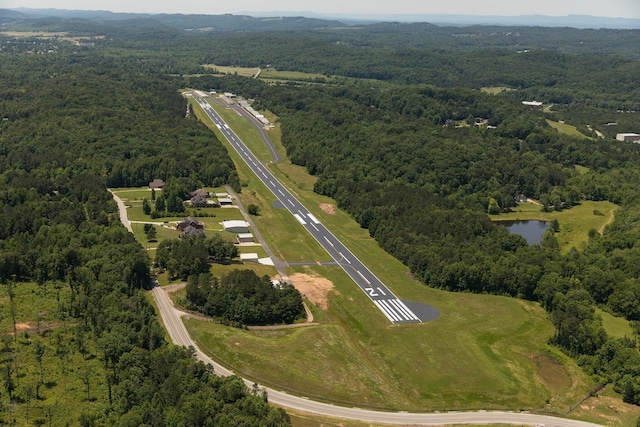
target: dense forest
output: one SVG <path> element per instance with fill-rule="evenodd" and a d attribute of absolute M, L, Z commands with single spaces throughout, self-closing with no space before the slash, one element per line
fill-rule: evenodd
<path fill-rule="evenodd" d="M 226 184 L 236 171 L 224 148 L 208 129 L 189 114 L 175 78 L 131 72 L 124 61 L 92 53 L 60 53 L 53 55 L 2 54 L 0 92 L 0 219 L 4 225 L 0 234 L 0 280 L 3 290 L 3 325 L 8 327 L 2 338 L 0 423 L 63 425 L 289 425 L 287 414 L 266 404 L 267 396 L 259 390 L 249 390 L 238 377 L 220 378 L 209 367 L 195 360 L 191 350 L 171 347 L 144 292 L 152 286 L 148 255 L 120 223 L 115 202 L 107 191 L 108 186 L 143 186 L 156 177 L 178 183 L 185 181 L 208 186 Z M 17 323 L 37 320 L 39 326 L 22 331 Z M 31 307 L 38 300 L 43 307 Z"/>
<path fill-rule="evenodd" d="M 121 225 L 107 187 L 141 186 L 158 177 L 181 188 L 239 183 L 232 162 L 216 136 L 189 114 L 179 88 L 227 89 L 254 100 L 254 107 L 268 109 L 278 116 L 288 157 L 318 177 L 314 191 L 334 198 L 387 251 L 405 263 L 425 285 L 453 291 L 501 294 L 541 302 L 557 329 L 551 341 L 576 358 L 600 383 L 612 382 L 625 401 L 640 404 L 640 354 L 633 339 L 616 340 L 607 336 L 595 307 L 626 318 L 640 331 L 640 252 L 637 245 L 640 228 L 640 145 L 614 142 L 615 131 L 640 131 L 638 31 L 521 28 L 507 36 L 505 29 L 487 28 L 448 29 L 425 24 L 378 24 L 342 32 L 320 22 L 314 31 L 277 27 L 258 35 L 228 23 L 215 31 L 188 31 L 179 17 L 120 17 L 117 21 L 30 17 L 2 12 L 3 28 L 67 31 L 79 36 L 106 36 L 81 45 L 62 40 L 0 35 L 0 220 L 0 280 L 6 292 L 7 336 L 0 363 L 4 423 L 14 416 L 81 425 L 289 425 L 285 412 L 269 407 L 258 390 L 247 390 L 237 378 L 221 379 L 193 359 L 189 350 L 170 348 L 142 290 L 150 288 L 149 258 Z M 231 322 L 252 323 L 255 319 L 237 315 L 254 302 L 256 293 L 276 305 L 276 297 L 266 293 L 266 280 L 240 272 L 218 279 L 207 274 L 210 259 L 228 260 L 233 250 L 213 240 L 167 241 L 158 250 L 160 264 L 188 281 L 188 298 L 203 312 L 212 311 Z M 622 206 L 603 234 L 593 229 L 586 248 L 561 254 L 552 231 L 540 245 L 531 245 L 491 223 L 487 210 L 509 211 L 517 193 L 541 200 L 543 209 L 568 209 L 584 200 L 610 200 Z M 273 85 L 239 76 L 206 76 L 203 64 L 270 66 L 341 78 L 337 80 Z M 56 300 L 55 308 L 44 315 L 49 331 L 18 336 L 15 317 L 21 289 Z M 86 388 L 87 409 L 80 414 L 51 403 L 73 379 Z M 576 126 L 585 136 L 559 134 L 545 119 L 563 120 Z M 226 284 L 247 283 L 244 301 L 228 294 Z M 291 322 L 298 316 L 299 296 L 286 294 Z M 553 107 L 534 112 L 520 103 L 535 98 Z M 488 85 L 512 88 L 494 96 L 477 90 Z M 57 358 L 63 366 L 72 360 L 92 370 L 54 368 Z M 605 138 L 595 137 L 588 124 L 603 130 Z M 257 318 L 270 317 L 269 311 L 256 308 Z M 235 299 L 239 307 L 223 302 Z"/>

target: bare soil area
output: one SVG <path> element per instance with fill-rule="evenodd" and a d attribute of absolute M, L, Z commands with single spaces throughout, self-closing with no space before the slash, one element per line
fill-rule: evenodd
<path fill-rule="evenodd" d="M 324 204 L 320 204 L 319 206 L 323 212 L 324 212 L 331 215 L 335 215 L 335 207 L 333 206 L 334 205 L 322 203 Z"/>
<path fill-rule="evenodd" d="M 295 288 L 300 292 L 313 304 L 324 310 L 328 310 L 328 295 L 334 288 L 333 283 L 329 280 L 319 276 L 300 273 L 287 276 Z"/>

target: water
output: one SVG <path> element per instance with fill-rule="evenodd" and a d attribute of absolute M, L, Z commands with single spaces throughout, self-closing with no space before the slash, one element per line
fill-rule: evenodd
<path fill-rule="evenodd" d="M 550 225 L 549 222 L 537 220 L 519 220 L 517 221 L 497 221 L 498 225 L 508 228 L 509 232 L 513 234 L 518 234 L 524 237 L 528 244 L 531 245 L 535 243 L 541 243 L 544 232 L 548 229 Z"/>

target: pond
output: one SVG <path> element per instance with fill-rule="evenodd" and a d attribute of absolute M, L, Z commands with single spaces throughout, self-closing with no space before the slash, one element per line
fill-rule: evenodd
<path fill-rule="evenodd" d="M 509 232 L 513 234 L 518 234 L 524 237 L 528 244 L 531 245 L 535 243 L 541 243 L 544 232 L 549 228 L 550 224 L 549 222 L 537 220 L 518 220 L 514 221 L 497 221 L 496 223 L 501 226 L 508 228 Z"/>

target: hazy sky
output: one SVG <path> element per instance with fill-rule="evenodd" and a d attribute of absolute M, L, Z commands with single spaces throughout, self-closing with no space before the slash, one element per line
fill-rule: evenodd
<path fill-rule="evenodd" d="M 640 0 L 457 0 L 453 1 L 437 0 L 326 0 L 311 2 L 302 2 L 298 0 L 273 0 L 267 1 L 245 0 L 189 0 L 183 1 L 151 0 L 0 0 L 0 8 L 15 8 L 19 7 L 96 10 L 108 10 L 116 12 L 206 14 L 238 13 L 244 11 L 310 11 L 320 13 L 349 14 L 448 14 L 483 15 L 525 15 L 534 14 L 560 16 L 572 14 L 614 17 L 640 18 Z"/>

